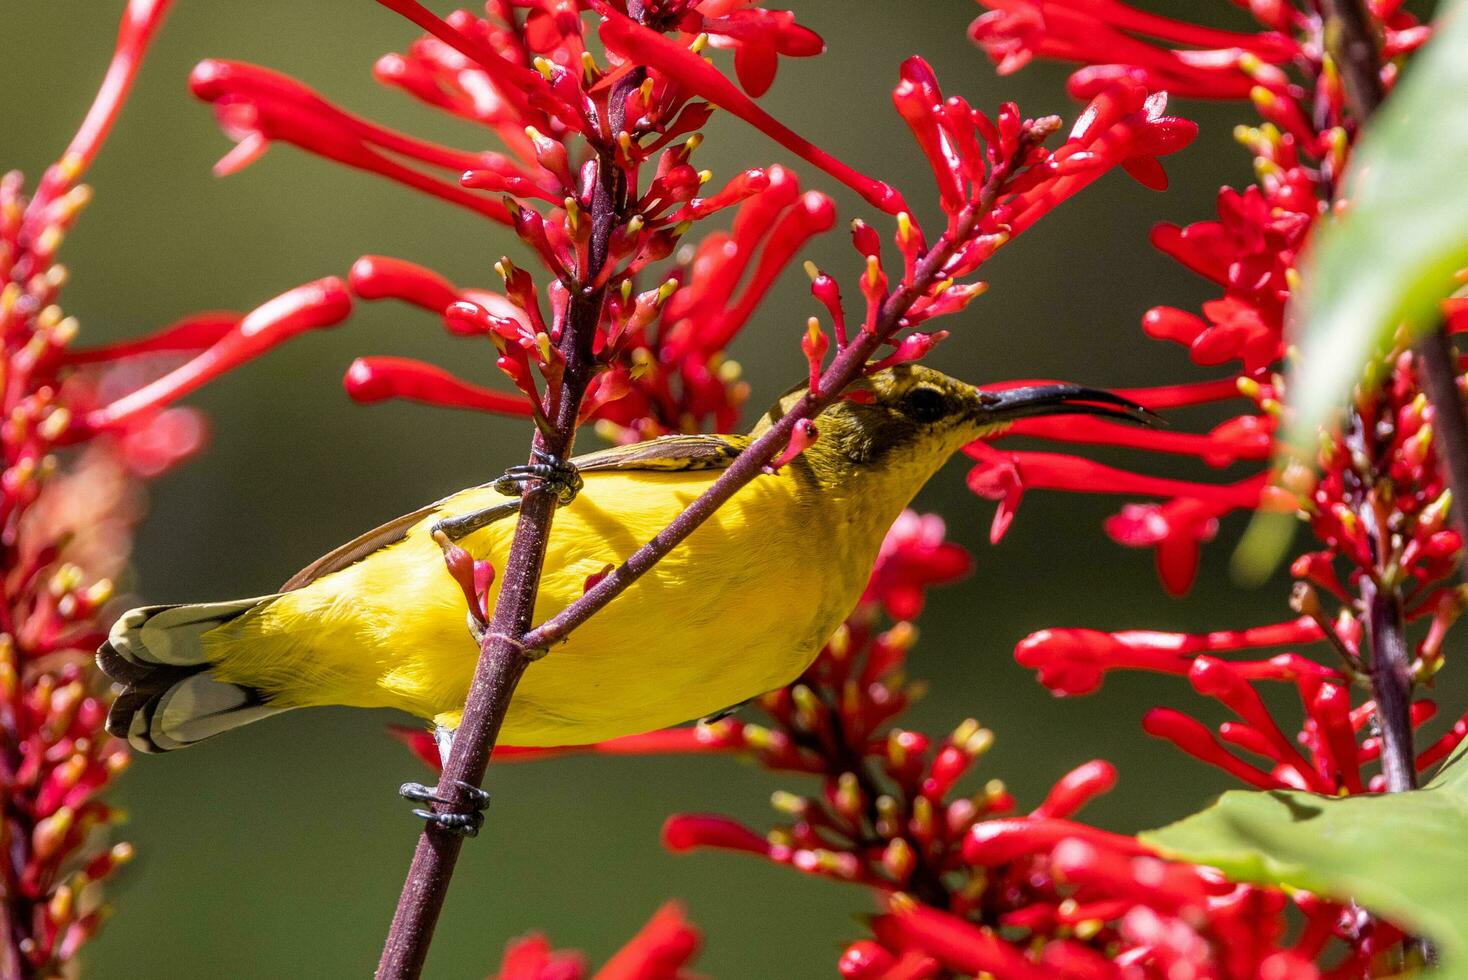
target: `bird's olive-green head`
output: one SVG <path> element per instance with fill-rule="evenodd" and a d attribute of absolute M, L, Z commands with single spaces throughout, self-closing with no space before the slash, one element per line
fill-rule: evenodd
<path fill-rule="evenodd" d="M 806 454 L 818 472 L 833 467 L 917 472 L 924 482 L 946 459 L 969 441 L 998 432 L 1020 418 L 1057 414 L 1089 414 L 1148 424 L 1155 417 L 1130 401 L 1105 391 L 1068 384 L 1045 384 L 985 392 L 926 366 L 906 364 L 879 371 L 853 384 L 845 396 L 824 410 L 815 420 L 819 439 Z M 770 425 L 806 393 L 804 385 L 786 394 L 760 421 L 755 434 Z"/>

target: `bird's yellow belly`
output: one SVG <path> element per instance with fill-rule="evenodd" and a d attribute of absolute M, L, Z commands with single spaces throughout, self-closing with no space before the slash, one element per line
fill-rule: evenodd
<path fill-rule="evenodd" d="M 857 601 L 886 525 L 881 516 L 853 525 L 848 515 L 838 524 L 798 502 L 793 476 L 757 478 L 650 572 L 525 672 L 501 734 L 506 745 L 579 744 L 665 727 L 717 711 L 794 680 Z M 305 641 L 311 650 L 292 678 L 262 685 L 281 704 L 342 703 L 400 708 L 449 726 L 457 725 L 478 653 L 465 624 L 465 604 L 426 531 L 435 516 L 397 545 L 272 603 L 249 631 Z M 588 577 L 623 559 L 657 532 L 717 474 L 589 473 L 581 496 L 557 513 L 535 613 L 539 623 L 582 595 Z M 515 520 L 509 517 L 460 543 L 502 570 Z M 478 489 L 447 500 L 441 516 L 465 513 L 503 499 Z"/>
<path fill-rule="evenodd" d="M 673 578 L 653 573 L 571 636 L 570 640 L 527 669 L 505 724 L 506 738 L 510 744 L 576 744 L 669 726 L 718 711 L 792 681 L 807 665 L 840 618 L 840 613 L 823 622 L 814 608 L 790 600 L 778 583 L 749 577 L 699 575 L 696 571 Z M 563 599 L 538 604 L 538 619 L 565 604 Z M 666 602 L 669 614 L 649 611 Z"/>

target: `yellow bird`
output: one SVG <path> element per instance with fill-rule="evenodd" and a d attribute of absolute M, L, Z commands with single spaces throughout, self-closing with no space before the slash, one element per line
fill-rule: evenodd
<path fill-rule="evenodd" d="M 1116 395 L 1072 385 L 1044 385 L 985 393 L 926 367 L 904 365 L 875 373 L 817 417 L 818 441 L 777 473 L 755 478 L 640 580 L 526 672 L 501 730 L 504 744 L 535 746 L 581 744 L 662 728 L 719 711 L 794 681 L 857 603 L 888 527 L 932 475 L 966 442 L 996 432 L 1018 417 L 1070 412 L 1146 421 L 1148 413 Z M 122 684 L 107 729 L 146 753 L 172 750 L 284 710 L 319 705 L 395 708 L 429 720 L 446 736 L 458 725 L 479 650 L 467 628 L 464 596 L 447 571 L 432 531 L 439 527 L 475 556 L 504 568 L 518 507 L 489 484 L 464 490 L 384 525 L 335 550 L 292 578 L 277 594 L 228 602 L 136 608 L 120 618 L 97 657 L 103 670 Z M 555 518 L 534 615 L 541 622 L 581 597 L 588 577 L 626 558 L 692 502 L 746 446 L 804 392 L 797 388 L 773 407 L 749 435 L 675 435 L 587 454 L 571 461 L 585 480 L 581 491 Z"/>

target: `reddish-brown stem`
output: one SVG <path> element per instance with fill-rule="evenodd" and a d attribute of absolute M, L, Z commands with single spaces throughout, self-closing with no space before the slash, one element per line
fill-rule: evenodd
<path fill-rule="evenodd" d="M 1458 385 L 1458 358 L 1444 324 L 1440 325 L 1420 339 L 1414 349 L 1418 359 L 1418 372 L 1423 387 L 1433 408 L 1433 443 L 1440 464 L 1446 472 L 1453 497 L 1450 513 L 1454 528 L 1464 541 L 1468 541 L 1468 417 Z M 1461 562 L 1459 568 L 1460 577 L 1468 583 L 1468 562 Z"/>
<path fill-rule="evenodd" d="M 1452 518 L 1455 529 L 1468 541 L 1468 442 L 1468 418 L 1458 386 L 1458 358 L 1443 323 L 1439 323 L 1435 329 L 1420 339 L 1414 347 L 1421 383 L 1434 409 L 1434 445 L 1453 492 Z M 1359 125 L 1364 125 L 1385 98 L 1377 43 L 1371 32 L 1369 17 L 1360 0 L 1324 0 L 1327 13 L 1326 37 L 1341 75 L 1349 105 Z M 1468 583 L 1468 561 L 1460 565 L 1460 575 Z"/>
<path fill-rule="evenodd" d="M 521 638 L 529 649 L 545 649 L 562 640 L 624 591 L 695 530 L 746 484 L 755 478 L 787 443 L 798 421 L 816 416 L 861 376 L 871 355 L 900 328 L 903 318 L 914 302 L 941 277 L 945 265 L 992 207 L 1012 173 L 1007 162 L 994 168 L 978 197 L 961 212 L 951 228 L 920 261 L 911 279 L 884 300 L 874 331 L 863 331 L 836 357 L 822 375 L 818 394 L 808 393 L 737 457 L 704 493 L 694 500 L 679 516 L 575 602 Z"/>
<path fill-rule="evenodd" d="M 1342 79 L 1348 104 L 1359 126 L 1363 126 L 1383 101 L 1385 94 L 1381 79 L 1381 64 L 1378 45 L 1371 28 L 1371 19 L 1361 0 L 1324 0 L 1322 5 L 1326 15 L 1325 40 Z"/>
<path fill-rule="evenodd" d="M 525 491 L 494 614 L 481 643 L 481 652 L 462 717 L 435 792 L 449 804 L 432 804 L 436 812 L 466 812 L 471 806 L 466 787 L 480 786 L 515 689 L 531 660 L 528 649 L 516 639 L 529 629 L 556 506 L 556 496 L 541 485 L 530 485 Z M 577 277 L 583 288 L 568 305 L 557 348 L 564 357 L 563 381 L 551 425 L 534 434 L 533 449 L 565 460 L 572 452 L 581 402 L 596 369 L 592 346 L 603 303 L 605 287 L 589 285 L 597 282 L 626 191 L 610 152 L 603 152 L 589 210 L 592 224 L 587 266 Z M 421 834 L 379 963 L 377 980 L 409 980 L 420 976 L 464 838 L 429 821 Z M 610 132 L 615 135 L 623 126 L 622 112 L 626 97 L 641 80 L 637 72 L 629 72 L 609 96 Z M 549 412 L 552 394 L 547 385 L 546 406 Z"/>
<path fill-rule="evenodd" d="M 1345 443 L 1359 465 L 1346 471 L 1351 509 L 1359 518 L 1370 543 L 1374 569 L 1360 577 L 1358 588 L 1370 652 L 1367 675 L 1375 703 L 1375 718 L 1381 741 L 1380 760 L 1387 791 L 1394 793 L 1417 789 L 1416 757 L 1411 720 L 1413 677 L 1405 630 L 1402 593 L 1396 577 L 1388 571 L 1398 564 L 1393 554 L 1393 539 L 1378 509 L 1377 487 L 1384 479 L 1378 468 L 1373 433 L 1356 411 L 1351 412 Z M 1404 946 L 1428 964 L 1435 960 L 1435 952 L 1430 942 L 1408 935 Z"/>
<path fill-rule="evenodd" d="M 1418 788 L 1410 718 L 1410 698 L 1412 683 L 1400 594 L 1395 588 L 1378 586 L 1369 576 L 1361 579 L 1361 595 L 1367 611 L 1366 623 L 1371 650 L 1370 677 L 1375 697 L 1377 718 L 1382 738 L 1381 762 L 1388 792 L 1400 792 Z"/>

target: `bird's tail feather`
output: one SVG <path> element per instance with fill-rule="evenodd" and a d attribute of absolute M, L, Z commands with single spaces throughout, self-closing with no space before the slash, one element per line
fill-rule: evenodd
<path fill-rule="evenodd" d="M 222 603 L 150 606 L 131 610 L 118 620 L 96 658 L 102 671 L 125 687 L 112 704 L 106 726 L 109 733 L 126 740 L 137 750 L 152 753 L 171 751 L 287 709 L 269 706 L 259 689 L 215 679 L 201 639 L 203 634 L 275 597 L 271 596 Z"/>

